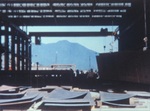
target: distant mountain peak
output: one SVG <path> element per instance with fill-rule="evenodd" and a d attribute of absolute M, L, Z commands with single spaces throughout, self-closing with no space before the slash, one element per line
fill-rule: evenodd
<path fill-rule="evenodd" d="M 36 47 L 36 45 L 33 45 L 32 48 L 32 62 L 35 63 L 38 61 L 41 65 L 45 66 L 49 66 L 51 64 L 75 64 L 77 69 L 83 69 L 81 70 L 87 69 L 85 70 L 89 69 L 94 68 L 92 69 L 97 69 L 97 65 L 96 60 L 95 51 L 90 50 L 87 48 L 82 46 L 81 44 L 73 42 L 70 42 L 66 40 L 61 40 L 55 43 L 43 44 L 41 44 L 41 47 Z M 36 55 L 38 56 L 35 56 Z"/>

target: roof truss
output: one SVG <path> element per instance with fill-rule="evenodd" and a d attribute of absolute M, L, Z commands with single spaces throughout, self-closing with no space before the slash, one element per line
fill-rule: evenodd
<path fill-rule="evenodd" d="M 115 24 L 119 24 L 119 23 L 129 11 L 132 7 L 133 3 L 134 0 L 83 0 L 1 0 L 0 3 L 0 14 L 6 17 L 13 22 L 18 25 L 75 25 L 74 23 L 75 21 L 77 25 L 85 25 L 106 24 L 110 24 L 112 20 L 113 20 Z"/>

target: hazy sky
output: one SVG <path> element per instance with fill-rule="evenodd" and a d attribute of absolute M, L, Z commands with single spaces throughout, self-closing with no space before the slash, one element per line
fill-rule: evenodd
<path fill-rule="evenodd" d="M 118 51 L 118 41 L 115 41 L 114 43 L 114 37 L 112 36 L 108 36 L 110 37 L 43 37 L 41 38 L 42 42 L 43 43 L 47 44 L 48 43 L 53 43 L 57 42 L 61 40 L 67 40 L 71 42 L 75 43 L 75 42 L 80 44 L 90 49 L 100 53 L 106 52 L 110 52 L 111 49 L 113 49 L 113 52 Z M 79 26 L 81 27 L 77 26 L 53 26 L 49 27 L 28 27 L 27 31 L 28 33 L 31 32 L 81 32 L 79 31 L 84 32 L 89 32 L 89 31 L 91 32 L 100 31 L 101 28 L 108 28 L 109 31 L 114 31 L 116 28 L 116 26 L 112 26 L 108 27 L 104 26 Z M 34 37 L 32 40 L 33 44 L 34 42 Z M 105 50 L 104 51 L 104 46 L 106 46 Z M 110 45 L 111 43 L 112 45 L 112 46 Z"/>

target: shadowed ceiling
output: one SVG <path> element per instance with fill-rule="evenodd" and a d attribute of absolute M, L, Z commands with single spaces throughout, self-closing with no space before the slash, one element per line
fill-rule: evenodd
<path fill-rule="evenodd" d="M 8 18 L 8 20 L 17 25 L 34 26 L 63 26 L 61 25 L 67 26 L 71 26 L 73 25 L 77 26 L 90 25 L 108 25 L 112 24 L 115 25 L 119 25 L 125 19 L 130 15 L 132 16 L 133 12 L 135 14 L 134 16 L 136 16 L 137 13 L 138 15 L 138 11 L 142 5 L 138 2 L 141 0 L 1 0 L 0 3 L 0 16 L 4 18 Z M 138 8 L 137 10 L 137 5 L 141 5 Z"/>

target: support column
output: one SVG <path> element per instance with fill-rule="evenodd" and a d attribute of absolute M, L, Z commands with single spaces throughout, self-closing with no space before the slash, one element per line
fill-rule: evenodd
<path fill-rule="evenodd" d="M 4 65 L 5 63 L 4 68 L 5 70 L 9 70 L 9 42 L 8 37 L 9 39 L 8 28 L 9 28 L 7 24 L 5 24 L 5 33 L 4 31 L 5 35 L 5 51 L 6 49 L 5 54 L 5 58 L 4 62 L 5 60 Z"/>
<path fill-rule="evenodd" d="M 20 71 L 20 34 L 18 34 L 17 37 L 17 70 Z"/>
<path fill-rule="evenodd" d="M 2 49 L 2 43 L 1 38 L 2 40 L 1 35 L 2 37 L 1 33 L 2 33 L 1 27 L 1 23 L 0 25 L 0 46 Z M 2 68 L 2 52 L 0 52 L 0 71 Z M 0 51 L 2 50 L 1 48 Z"/>
<path fill-rule="evenodd" d="M 29 70 L 31 70 L 31 51 L 32 45 L 30 43 L 28 48 L 29 48 L 28 54 L 29 56 Z M 30 40 L 31 42 L 31 37 Z"/>
<path fill-rule="evenodd" d="M 21 60 L 22 66 L 22 70 L 24 70 L 25 64 L 24 65 L 25 61 L 24 63 L 25 59 L 25 54 L 24 53 L 25 49 L 24 44 L 25 46 L 25 41 L 23 37 L 22 36 L 21 45 L 22 43 L 21 54 Z"/>
<path fill-rule="evenodd" d="M 15 65 L 16 67 L 15 60 L 15 56 L 16 58 L 15 53 L 15 29 L 13 27 L 12 29 L 11 33 L 12 31 L 12 35 L 11 48 L 11 64 L 12 70 L 15 70 Z"/>
<path fill-rule="evenodd" d="M 147 13 L 146 11 L 147 17 L 146 15 L 147 19 L 146 17 L 147 21 L 147 30 L 148 44 L 148 49 L 150 49 L 150 0 L 147 0 L 146 3 L 147 11 L 146 9 Z"/>
<path fill-rule="evenodd" d="M 29 46 L 28 39 L 24 41 L 26 41 L 25 44 L 26 44 L 25 47 L 26 45 L 25 50 L 25 58 L 26 64 L 25 62 L 26 67 L 25 70 L 29 70 L 28 66 L 29 68 L 29 51 L 28 53 L 29 49 Z"/>

